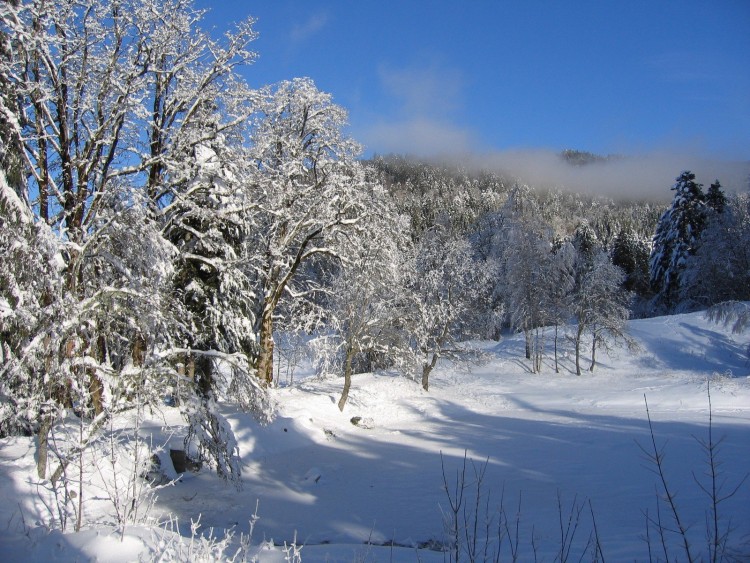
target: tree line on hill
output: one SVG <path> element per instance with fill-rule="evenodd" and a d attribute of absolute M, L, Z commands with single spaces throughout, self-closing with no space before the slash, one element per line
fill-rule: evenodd
<path fill-rule="evenodd" d="M 217 409 L 217 401 L 232 401 L 266 419 L 272 415 L 275 346 L 281 334 L 307 334 L 318 372 L 345 378 L 339 408 L 344 409 L 354 373 L 383 369 L 397 370 L 419 380 L 425 390 L 438 359 L 459 352 L 457 343 L 470 337 L 497 338 L 507 329 L 523 332 L 532 371 L 541 371 L 546 354 L 544 327 L 555 327 L 551 353 L 557 371 L 559 337 L 573 341 L 578 375 L 586 351 L 593 371 L 597 352 L 626 337 L 627 318 L 747 299 L 750 288 L 750 220 L 747 194 L 725 197 L 717 180 L 705 195 L 690 172 L 678 177 L 673 204 L 667 211 L 649 202 L 617 202 L 555 191 L 538 192 L 486 171 L 471 171 L 394 156 L 360 160 L 360 146 L 345 135 L 346 112 L 308 79 L 293 79 L 262 88 L 250 88 L 237 69 L 252 62 L 253 20 L 243 21 L 219 41 L 200 29 L 202 15 L 189 0 L 13 1 L 0 6 L 0 426 L 0 435 L 24 433 L 38 436 L 38 477 L 56 479 L 114 415 L 137 405 L 158 405 L 167 398 L 184 412 L 195 448 L 226 478 L 239 478 L 240 467 L 231 429 Z M 69 411 L 86 420 L 87 436 L 64 456 L 57 451 L 57 469 L 48 468 L 49 436 Z"/>

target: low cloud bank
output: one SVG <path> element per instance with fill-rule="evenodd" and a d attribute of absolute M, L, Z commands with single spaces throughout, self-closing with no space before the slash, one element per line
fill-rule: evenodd
<path fill-rule="evenodd" d="M 674 184 L 677 176 L 684 170 L 691 170 L 705 189 L 718 178 L 726 193 L 748 191 L 750 179 L 750 162 L 729 161 L 664 152 L 637 156 L 617 156 L 583 165 L 574 165 L 565 160 L 560 153 L 549 150 L 509 150 L 465 157 L 460 160 L 466 165 L 499 173 L 511 180 L 537 188 L 555 188 L 576 192 L 609 197 L 615 199 L 649 199 L 657 201 L 670 201 L 673 195 L 670 189 Z"/>

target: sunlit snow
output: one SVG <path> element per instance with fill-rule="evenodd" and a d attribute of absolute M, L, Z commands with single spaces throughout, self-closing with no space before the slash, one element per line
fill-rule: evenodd
<path fill-rule="evenodd" d="M 584 507 L 570 553 L 578 561 L 590 538 L 593 512 L 604 557 L 609 561 L 648 560 L 645 514 L 655 515 L 658 482 L 641 448 L 650 448 L 646 399 L 669 482 L 696 553 L 706 553 L 705 524 L 711 501 L 694 480 L 705 483 L 706 457 L 700 442 L 707 439 L 711 392 L 714 438 L 723 440 L 719 449 L 721 481 L 729 492 L 747 475 L 750 450 L 750 382 L 746 335 L 736 335 L 706 320 L 701 313 L 632 321 L 629 326 L 641 349 L 635 353 L 618 348 L 611 357 L 603 356 L 595 371 L 575 376 L 572 358 L 564 355 L 559 375 L 548 357 L 541 374 L 531 374 L 523 355 L 523 339 L 512 335 L 498 342 L 475 343 L 483 353 L 471 363 L 442 362 L 436 369 L 429 394 L 418 383 L 393 374 L 354 375 L 351 395 L 343 414 L 336 407 L 342 380 L 309 378 L 304 364 L 298 365 L 293 384 L 274 390 L 279 416 L 266 428 L 225 405 L 223 413 L 233 425 L 244 464 L 241 490 L 204 468 L 161 490 L 151 514 L 152 524 L 127 527 L 123 541 L 114 533 L 111 503 L 97 485 L 106 475 L 94 469 L 85 494 L 84 531 L 77 534 L 45 531 L 51 517 L 43 504 L 36 475 L 34 438 L 14 437 L 0 441 L 0 469 L 4 501 L 0 507 L 0 550 L 5 561 L 92 560 L 110 561 L 149 560 L 170 551 L 174 560 L 190 559 L 173 546 L 191 541 L 190 520 L 200 517 L 199 534 L 213 528 L 214 538 L 233 528 L 235 534 L 222 554 L 227 559 L 236 552 L 258 502 L 258 516 L 251 542 L 260 561 L 283 561 L 283 544 L 297 541 L 304 561 L 443 561 L 447 555 L 433 549 L 448 543 L 442 515 L 450 510 L 442 473 L 452 489 L 466 454 L 468 485 L 486 462 L 482 493 L 496 524 L 501 505 L 514 526 L 520 499 L 519 536 L 520 560 L 534 560 L 532 538 L 540 559 L 552 561 L 560 548 L 560 517 L 567 519 L 572 506 Z M 732 526 L 730 545 L 750 554 L 750 483 L 720 505 L 721 522 Z M 184 432 L 175 408 L 151 414 L 140 431 L 155 445 L 177 446 Z M 179 521 L 180 540 L 173 524 L 164 529 L 170 513 Z M 96 460 L 86 459 L 87 468 L 94 468 Z M 359 415 L 367 424 L 351 424 Z M 468 488 L 466 503 L 474 502 Z M 501 549 L 510 549 L 507 536 Z M 670 519 L 662 505 L 662 519 Z"/>

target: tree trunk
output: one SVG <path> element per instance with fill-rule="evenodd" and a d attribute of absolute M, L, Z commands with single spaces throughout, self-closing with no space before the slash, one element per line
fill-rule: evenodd
<path fill-rule="evenodd" d="M 273 381 L 273 355 L 274 351 L 273 330 L 273 308 L 267 303 L 263 311 L 260 330 L 260 348 L 257 367 L 257 376 L 263 384 L 270 387 Z"/>
<path fill-rule="evenodd" d="M 576 373 L 579 377 L 581 375 L 580 362 L 580 348 L 582 337 L 583 330 L 579 322 L 577 330 L 575 341 L 575 355 Z"/>
<path fill-rule="evenodd" d="M 38 145 L 37 164 L 41 177 L 38 187 L 39 191 L 39 209 L 40 217 L 45 223 L 49 223 L 49 182 L 50 178 L 48 156 L 47 139 L 43 117 L 44 113 L 42 98 L 40 94 L 41 90 L 39 86 L 42 80 L 40 69 L 40 57 L 38 49 L 34 49 L 32 68 L 33 77 L 33 81 L 36 86 L 32 95 L 32 100 L 34 107 L 36 135 L 38 140 Z M 40 17 L 34 17 L 33 24 L 34 33 L 41 35 L 42 30 Z"/>
<path fill-rule="evenodd" d="M 429 376 L 436 364 L 438 359 L 438 355 L 436 352 L 429 363 L 424 363 L 422 367 L 422 381 L 421 379 L 422 386 L 425 391 L 429 391 Z"/>
<path fill-rule="evenodd" d="M 94 408 L 94 417 L 102 413 L 104 409 L 103 384 L 101 380 L 97 374 L 95 369 L 91 368 L 85 368 L 89 376 L 89 391 L 93 408 Z"/>
<path fill-rule="evenodd" d="M 558 347 L 557 349 L 558 341 L 558 326 L 556 322 L 555 326 L 554 339 L 554 352 L 555 368 L 555 372 L 559 374 L 558 352 Z"/>
<path fill-rule="evenodd" d="M 208 399 L 211 395 L 214 387 L 213 376 L 213 369 L 214 367 L 211 358 L 204 355 L 199 354 L 193 358 L 193 372 L 198 393 L 202 399 Z"/>
<path fill-rule="evenodd" d="M 131 358 L 132 356 L 133 365 L 136 367 L 140 367 L 144 366 L 147 349 L 147 343 L 143 337 L 140 333 L 135 336 L 133 340 Z"/>
<path fill-rule="evenodd" d="M 351 386 L 352 364 L 354 354 L 352 346 L 347 347 L 344 369 L 344 386 L 341 397 L 338 403 L 338 408 L 343 412 L 349 393 Z"/>
<path fill-rule="evenodd" d="M 429 364 L 425 363 L 422 367 L 422 378 L 421 380 L 422 386 L 425 391 L 429 391 L 429 376 L 431 369 Z"/>
<path fill-rule="evenodd" d="M 596 364 L 596 351 L 597 339 L 596 333 L 593 337 L 592 346 L 592 360 L 589 369 L 590 372 L 593 372 Z"/>
<path fill-rule="evenodd" d="M 185 378 L 186 374 L 186 362 L 178 362 L 176 365 L 177 376 L 173 390 L 172 395 L 175 408 L 181 406 L 181 381 Z"/>
<path fill-rule="evenodd" d="M 526 359 L 531 359 L 532 356 L 531 351 L 531 335 L 529 330 L 524 330 L 525 342 L 525 355 Z"/>
<path fill-rule="evenodd" d="M 48 440 L 52 425 L 52 417 L 49 415 L 42 415 L 37 440 L 37 472 L 39 479 L 46 479 L 48 457 Z"/>
<path fill-rule="evenodd" d="M 539 329 L 537 327 L 534 332 L 534 373 L 541 373 L 543 350 L 543 344 Z"/>

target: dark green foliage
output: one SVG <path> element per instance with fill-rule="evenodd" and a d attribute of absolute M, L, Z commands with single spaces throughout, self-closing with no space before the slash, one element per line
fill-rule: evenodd
<path fill-rule="evenodd" d="M 705 198 L 701 184 L 695 181 L 695 174 L 685 170 L 676 180 L 676 184 L 671 188 L 675 193 L 671 207 L 663 214 L 656 229 L 651 257 L 651 286 L 656 295 L 656 305 L 670 311 L 674 310 L 679 304 L 680 288 L 683 284 L 682 276 L 685 271 L 688 258 L 696 252 L 700 238 L 706 223 L 706 211 Z"/>
<path fill-rule="evenodd" d="M 623 286 L 627 291 L 631 291 L 641 296 L 647 296 L 649 289 L 649 248 L 647 243 L 636 236 L 634 232 L 628 229 L 622 229 L 618 234 L 615 240 L 612 251 L 612 263 L 622 269 L 625 274 Z"/>
<path fill-rule="evenodd" d="M 718 213 L 723 213 L 727 204 L 727 199 L 721 188 L 720 180 L 716 180 L 708 189 L 705 200 L 707 205 L 713 210 Z"/>

